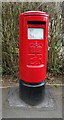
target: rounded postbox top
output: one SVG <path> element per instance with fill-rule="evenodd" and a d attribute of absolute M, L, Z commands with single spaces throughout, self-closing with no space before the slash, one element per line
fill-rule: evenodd
<path fill-rule="evenodd" d="M 22 15 L 27 16 L 48 16 L 48 14 L 44 12 L 40 11 L 26 11 L 28 12 L 23 12 Z"/>

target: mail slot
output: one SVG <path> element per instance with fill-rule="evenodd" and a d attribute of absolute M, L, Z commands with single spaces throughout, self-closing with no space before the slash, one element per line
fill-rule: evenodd
<path fill-rule="evenodd" d="M 28 86 L 35 87 L 45 85 L 46 72 L 47 56 L 48 40 L 48 14 L 44 13 L 46 12 L 36 11 L 30 11 L 22 13 L 21 13 L 19 17 L 19 29 L 20 27 L 19 32 L 19 75 L 20 81 L 21 81 L 23 85 Z"/>

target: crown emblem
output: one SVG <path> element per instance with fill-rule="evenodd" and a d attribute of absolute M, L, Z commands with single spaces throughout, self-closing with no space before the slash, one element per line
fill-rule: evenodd
<path fill-rule="evenodd" d="M 35 42 L 36 43 L 31 43 L 29 47 L 30 49 L 30 53 L 36 54 L 41 53 L 42 53 L 42 44 Z"/>

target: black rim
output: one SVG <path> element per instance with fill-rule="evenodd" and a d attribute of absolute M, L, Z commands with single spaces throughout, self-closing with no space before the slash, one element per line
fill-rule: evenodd
<path fill-rule="evenodd" d="M 19 84 L 21 84 L 28 87 L 35 87 L 44 86 L 46 82 L 47 81 L 43 81 L 38 83 L 29 83 L 22 81 L 24 80 L 19 80 Z"/>

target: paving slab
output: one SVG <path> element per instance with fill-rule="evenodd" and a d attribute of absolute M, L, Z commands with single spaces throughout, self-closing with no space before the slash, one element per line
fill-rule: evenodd
<path fill-rule="evenodd" d="M 2 117 L 5 118 L 62 118 L 62 88 L 60 87 L 56 88 L 52 86 L 46 86 L 45 89 L 45 96 L 43 100 L 39 104 L 32 106 L 26 103 L 24 103 L 26 102 L 22 100 L 19 95 L 19 87 L 3 88 L 2 92 L 3 94 L 2 99 L 3 103 L 2 101 L 3 105 L 1 106 L 3 106 L 2 111 Z"/>

